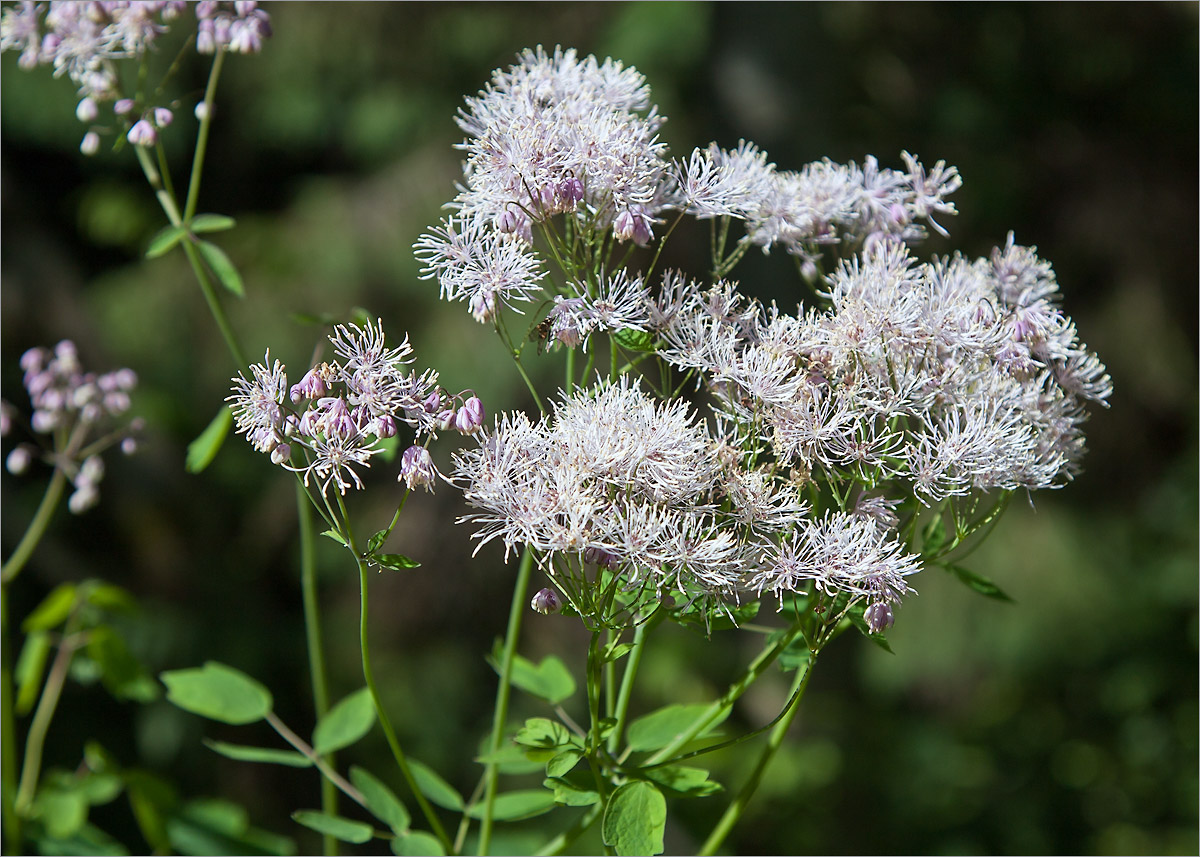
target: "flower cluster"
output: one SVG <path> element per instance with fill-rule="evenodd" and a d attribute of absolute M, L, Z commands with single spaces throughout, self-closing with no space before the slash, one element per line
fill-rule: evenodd
<path fill-rule="evenodd" d="M 100 452 L 118 442 L 123 452 L 130 455 L 137 448 L 132 433 L 141 429 L 140 419 L 121 425 L 121 417 L 131 408 L 130 394 L 137 384 L 136 373 L 126 368 L 99 375 L 83 371 L 75 345 L 70 340 L 62 340 L 52 350 L 39 347 L 25 351 L 20 360 L 24 384 L 34 408 L 28 426 L 36 442 L 20 443 L 6 457 L 6 469 L 15 474 L 24 473 L 38 456 L 71 478 L 74 490 L 68 500 L 69 510 L 80 515 L 99 501 L 98 487 L 105 471 Z M 8 402 L 0 402 L 0 435 L 8 436 L 18 413 Z"/>
<path fill-rule="evenodd" d="M 508 550 L 526 544 L 550 558 L 550 571 L 565 591 L 571 591 L 571 564 L 595 563 L 610 568 L 631 588 L 648 583 L 658 595 L 675 589 L 693 598 L 714 595 L 736 598 L 743 592 L 804 592 L 809 585 L 824 593 L 848 592 L 887 605 L 909 591 L 903 579 L 918 568 L 870 517 L 844 515 L 814 525 L 795 485 L 752 463 L 751 457 L 711 434 L 682 401 L 660 403 L 625 376 L 564 397 L 552 417 L 534 423 L 520 413 L 501 416 L 492 430 L 481 433 L 479 447 L 456 455 L 455 477 L 462 482 L 468 503 L 480 510 L 461 519 L 476 524 L 480 544 L 499 538 Z"/>
<path fill-rule="evenodd" d="M 341 495 L 350 487 L 364 487 L 357 468 L 370 467 L 370 459 L 383 450 L 382 441 L 397 435 L 401 422 L 412 428 L 416 436 L 434 436 L 436 431 L 453 428 L 467 435 L 479 430 L 485 417 L 480 399 L 463 393 L 453 397 L 437 386 L 438 373 L 431 369 L 419 374 L 405 371 L 413 353 L 406 337 L 396 348 L 387 347 L 381 322 L 337 326 L 329 338 L 337 359 L 320 363 L 307 371 L 300 381 L 290 387 L 283 364 L 270 358 L 269 349 L 262 364 L 252 364 L 250 380 L 240 373 L 234 380 L 233 393 L 228 397 L 237 428 L 258 451 L 269 454 L 273 462 L 302 475 L 306 486 L 313 480 L 323 496 L 332 484 Z M 436 472 L 425 446 L 412 446 L 403 454 L 400 478 L 410 487 L 432 489 Z"/>
<path fill-rule="evenodd" d="M 1060 307 L 1053 268 L 1012 236 L 987 259 L 943 258 L 921 263 L 909 249 L 957 211 L 949 198 L 962 184 L 957 169 L 939 161 L 930 169 L 904 151 L 902 169 L 883 168 L 874 157 L 843 165 L 823 160 L 794 171 L 779 170 L 754 143 L 697 148 L 686 161 L 670 161 L 656 134 L 662 123 L 640 75 L 612 61 L 538 49 L 525 52 L 459 114 L 467 155 L 455 215 L 417 241 L 424 278 L 439 280 L 444 298 L 468 301 L 477 319 L 489 322 L 504 307 L 541 300 L 546 315 L 530 329 L 545 340 L 585 351 L 594 332 L 609 332 L 612 348 L 640 352 L 628 363 L 692 377 L 708 392 L 714 430 L 674 398 L 660 403 L 625 376 L 566 394 L 552 417 L 534 423 L 521 414 L 504 415 L 456 465 L 480 540 L 530 546 L 542 555 L 566 597 L 587 562 L 605 565 L 627 585 L 730 598 L 814 592 L 863 604 L 865 625 L 874 633 L 888 627 L 920 561 L 905 546 L 923 506 L 954 515 L 987 493 L 1060 486 L 1078 471 L 1088 403 L 1104 404 L 1112 389 L 1110 377 Z M 628 255 L 619 243 L 655 241 L 653 225 L 665 212 L 715 222 L 712 277 L 701 283 L 676 270 L 651 278 L 623 267 Z M 749 249 L 793 254 L 816 299 L 792 314 L 744 295 L 727 275 Z M 546 272 L 551 258 L 562 274 L 561 283 Z M 731 225 L 741 222 L 741 238 L 729 240 Z"/>
<path fill-rule="evenodd" d="M 126 137 L 134 145 L 153 146 L 159 131 L 171 123 L 174 112 L 165 104 L 140 104 L 123 94 L 117 62 L 142 57 L 186 10 L 188 4 L 179 0 L 94 0 L 90 2 L 53 1 L 48 4 L 22 0 L 14 6 L 4 8 L 0 23 L 0 51 L 19 50 L 19 67 L 28 70 L 44 64 L 53 66 L 55 76 L 66 75 L 79 86 L 80 100 L 76 112 L 80 121 L 91 126 L 99 117 L 101 103 L 112 102 L 114 115 L 124 122 Z M 269 16 L 252 0 L 222 3 L 205 0 L 194 5 L 198 25 L 197 48 L 202 54 L 224 49 L 238 54 L 260 51 L 263 39 L 271 35 Z M 80 148 L 84 154 L 95 154 L 100 144 L 100 132 L 94 125 L 86 134 Z"/>

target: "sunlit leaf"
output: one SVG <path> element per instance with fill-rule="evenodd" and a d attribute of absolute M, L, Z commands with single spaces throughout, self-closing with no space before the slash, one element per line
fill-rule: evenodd
<path fill-rule="evenodd" d="M 380 820 L 398 834 L 406 832 L 411 824 L 411 818 L 407 809 L 387 785 L 363 768 L 353 765 L 349 771 L 352 784 L 362 793 L 368 809 Z"/>
<path fill-rule="evenodd" d="M 230 409 L 222 407 L 214 418 L 202 433 L 188 445 L 186 457 L 186 471 L 195 474 L 201 472 L 211 464 L 233 424 L 233 415 Z"/>
<path fill-rule="evenodd" d="M 244 673 L 211 660 L 201 668 L 196 668 L 164 672 L 159 676 L 168 689 L 168 700 L 179 707 L 196 714 L 235 725 L 242 725 L 259 721 L 271 711 L 273 700 L 267 689 Z"/>
<path fill-rule="evenodd" d="M 297 751 L 238 745 L 220 741 L 204 739 L 204 744 L 217 753 L 228 758 L 240 761 L 276 764 L 300 768 L 312 766 L 313 762 L 307 757 Z"/>
<path fill-rule="evenodd" d="M 374 724 L 376 719 L 374 703 L 368 688 L 364 688 L 346 697 L 334 706 L 320 719 L 313 732 L 313 749 L 320 756 L 353 744 L 366 735 Z"/>
<path fill-rule="evenodd" d="M 292 813 L 293 820 L 320 833 L 331 836 L 340 840 L 357 844 L 365 843 L 371 839 L 374 829 L 368 824 L 341 817 L 312 810 L 299 810 Z"/>

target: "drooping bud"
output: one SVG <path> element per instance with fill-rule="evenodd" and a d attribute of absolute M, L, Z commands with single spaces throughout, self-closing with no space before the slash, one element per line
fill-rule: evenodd
<path fill-rule="evenodd" d="M 158 107 L 153 111 L 154 119 L 154 124 L 159 128 L 164 128 L 170 125 L 173 120 L 173 113 L 170 109 L 163 107 Z"/>
<path fill-rule="evenodd" d="M 472 396 L 466 400 L 464 404 L 458 411 L 455 417 L 455 427 L 461 434 L 470 435 L 478 431 L 483 424 L 485 417 L 485 411 L 481 401 L 478 397 Z"/>
<path fill-rule="evenodd" d="M 291 456 L 291 446 L 287 443 L 278 443 L 271 451 L 270 456 L 271 462 L 277 465 L 281 465 L 289 461 Z"/>
<path fill-rule="evenodd" d="M 488 323 L 494 318 L 496 313 L 495 294 L 490 289 L 475 293 L 471 298 L 468 307 L 473 317 L 480 323 Z"/>
<path fill-rule="evenodd" d="M 544 615 L 556 614 L 562 609 L 562 603 L 560 598 L 556 591 L 550 588 L 543 588 L 534 595 L 531 601 L 531 608 L 535 611 Z"/>
<path fill-rule="evenodd" d="M 131 144 L 146 147 L 151 147 L 157 142 L 157 133 L 152 124 L 145 119 L 141 119 L 133 125 L 127 135 L 127 139 Z"/>
<path fill-rule="evenodd" d="M 566 210 L 573 210 L 583 198 L 584 191 L 582 182 L 576 178 L 572 177 L 563 180 L 558 187 L 558 193 L 562 206 Z"/>
<path fill-rule="evenodd" d="M 590 564 L 594 564 L 598 566 L 611 567 L 617 564 L 617 558 L 603 549 L 593 546 L 585 549 L 583 555 L 584 561 Z"/>
<path fill-rule="evenodd" d="M 89 157 L 95 155 L 99 150 L 101 143 L 101 139 L 98 133 L 94 131 L 88 131 L 84 136 L 80 144 L 80 152 L 85 156 Z"/>
<path fill-rule="evenodd" d="M 90 97 L 86 97 L 81 100 L 77 106 L 76 113 L 78 119 L 85 124 L 95 121 L 99 111 L 96 102 Z"/>
<path fill-rule="evenodd" d="M 863 616 L 871 633 L 879 633 L 891 627 L 894 623 L 894 614 L 890 605 L 885 602 L 876 602 L 868 607 Z"/>

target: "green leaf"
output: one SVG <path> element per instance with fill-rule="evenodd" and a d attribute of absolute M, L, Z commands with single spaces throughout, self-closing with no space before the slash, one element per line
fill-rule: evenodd
<path fill-rule="evenodd" d="M 159 697 L 159 687 L 152 680 L 141 663 L 132 655 L 123 639 L 109 626 L 100 626 L 91 630 L 85 652 L 99 667 L 101 680 L 108 691 L 118 699 L 129 699 L 141 702 L 149 702 Z"/>
<path fill-rule="evenodd" d="M 129 850 L 113 837 L 89 823 L 85 823 L 69 837 L 61 839 L 48 836 L 34 836 L 39 854 L 76 855 L 91 857 L 98 855 L 108 856 L 129 855 Z"/>
<path fill-rule="evenodd" d="M 501 821 L 515 821 L 542 815 L 555 807 L 555 798 L 553 793 L 544 789 L 533 789 L 516 791 L 498 794 L 494 801 L 492 818 Z M 479 803 L 470 808 L 468 815 L 474 818 L 482 818 L 485 811 L 485 804 Z"/>
<path fill-rule="evenodd" d="M 404 857 L 439 857 L 445 853 L 439 840 L 430 833 L 422 831 L 412 831 L 394 837 L 391 841 L 391 848 L 394 854 Z"/>
<path fill-rule="evenodd" d="M 880 633 L 872 633 L 864 617 L 864 613 L 866 606 L 865 602 L 859 602 L 846 614 L 849 621 L 866 637 L 874 644 L 890 654 L 895 654 L 885 636 Z"/>
<path fill-rule="evenodd" d="M 806 664 L 811 656 L 811 652 L 808 643 L 802 636 L 798 636 L 788 644 L 778 657 L 778 664 L 783 671 L 792 671 Z"/>
<path fill-rule="evenodd" d="M 157 232 L 151 240 L 145 253 L 145 258 L 150 259 L 159 257 L 167 253 L 187 235 L 187 230 L 182 226 L 168 225 Z"/>
<path fill-rule="evenodd" d="M 353 744 L 366 735 L 377 720 L 374 705 L 369 689 L 365 687 L 344 698 L 327 712 L 316 725 L 313 735 L 313 749 L 319 755 L 324 755 Z"/>
<path fill-rule="evenodd" d="M 365 843 L 372 838 L 373 832 L 371 825 L 334 815 L 327 814 L 313 810 L 296 810 L 291 816 L 295 821 L 320 833 L 332 836 L 340 840 L 357 844 Z"/>
<path fill-rule="evenodd" d="M 574 768 L 585 754 L 580 750 L 571 748 L 563 751 L 554 756 L 546 765 L 546 776 L 551 777 L 561 777 Z"/>
<path fill-rule="evenodd" d="M 674 704 L 666 706 L 637 719 L 630 724 L 628 731 L 628 746 L 635 751 L 657 750 L 667 746 L 692 727 L 695 722 L 711 708 L 708 704 L 698 703 L 694 704 Z M 728 717 L 730 709 L 726 708 L 696 736 L 698 738 L 709 732 Z"/>
<path fill-rule="evenodd" d="M 188 445 L 186 457 L 186 471 L 195 475 L 206 469 L 214 459 L 233 424 L 232 411 L 223 406 L 218 413 L 201 434 Z"/>
<path fill-rule="evenodd" d="M 548 656 L 536 665 L 531 661 L 514 653 L 511 672 L 511 684 L 533 695 L 547 700 L 552 704 L 558 704 L 570 697 L 576 691 L 576 683 L 570 672 L 561 660 L 555 656 Z M 501 671 L 501 644 L 498 639 L 488 662 L 499 675 Z"/>
<path fill-rule="evenodd" d="M 263 719 L 272 709 L 273 699 L 266 688 L 240 671 L 210 660 L 203 667 L 165 672 L 159 676 L 168 688 L 167 699 L 180 708 L 208 718 L 235 725 L 249 724 Z"/>
<path fill-rule="evenodd" d="M 502 742 L 495 752 L 490 751 L 491 737 L 490 733 L 482 737 L 479 754 L 474 759 L 477 763 L 484 764 L 492 763 L 496 765 L 500 773 L 517 775 L 535 772 L 544 769 L 544 762 L 531 761 L 527 756 L 525 749 L 514 743 L 511 736 Z"/>
<path fill-rule="evenodd" d="M 101 609 L 121 613 L 132 613 L 138 610 L 138 604 L 135 597 L 127 590 L 117 585 L 95 581 L 89 581 L 85 590 L 85 599 L 87 603 Z"/>
<path fill-rule="evenodd" d="M 244 297 L 244 286 L 240 275 L 230 259 L 220 247 L 208 241 L 198 240 L 196 246 L 204 260 L 222 285 L 228 290 L 239 297 Z"/>
<path fill-rule="evenodd" d="M 202 233 L 229 230 L 237 224 L 234 218 L 223 215 L 208 213 L 194 215 L 190 223 L 191 229 L 194 233 Z"/>
<path fill-rule="evenodd" d="M 90 805 L 102 805 L 110 802 L 120 795 L 124 787 L 124 783 L 119 775 L 107 773 L 97 773 L 93 772 L 76 781 L 78 790 Z"/>
<path fill-rule="evenodd" d="M 45 631 L 38 631 L 30 634 L 26 639 L 14 669 L 14 677 L 18 690 L 14 709 L 17 715 L 28 714 L 39 697 L 45 665 L 52 646 L 50 634 Z"/>
<path fill-rule="evenodd" d="M 570 745 L 574 743 L 570 732 L 562 724 L 547 718 L 529 718 L 513 737 L 516 743 L 526 747 L 541 749 L 550 749 Z"/>
<path fill-rule="evenodd" d="M 623 348 L 634 351 L 645 352 L 654 352 L 656 348 L 655 334 L 649 332 L 626 328 L 615 331 L 612 335 L 612 339 Z"/>
<path fill-rule="evenodd" d="M 215 752 L 228 758 L 240 761 L 276 764 L 300 768 L 311 767 L 313 763 L 309 758 L 296 751 L 257 747 L 232 744 L 227 742 L 204 739 L 203 743 Z"/>
<path fill-rule="evenodd" d="M 251 827 L 246 809 L 233 803 L 217 799 L 191 800 L 182 807 L 173 811 L 167 823 L 170 846 L 179 853 L 194 855 L 229 854 L 295 854 L 295 844 L 291 839 Z"/>
<path fill-rule="evenodd" d="M 461 794 L 444 780 L 428 766 L 410 757 L 408 761 L 410 770 L 421 792 L 432 802 L 446 809 L 461 811 L 465 805 Z"/>
<path fill-rule="evenodd" d="M 704 769 L 679 765 L 670 765 L 646 769 L 642 772 L 646 777 L 661 786 L 686 797 L 705 797 L 724 789 L 718 782 L 709 779 L 709 772 Z"/>
<path fill-rule="evenodd" d="M 397 834 L 404 834 L 412 824 L 410 814 L 404 805 L 387 785 L 363 768 L 353 765 L 349 772 L 351 782 L 361 793 L 369 810 L 381 821 L 386 824 Z"/>
<path fill-rule="evenodd" d="M 55 838 L 64 839 L 72 836 L 83 827 L 87 820 L 88 810 L 88 802 L 83 794 L 75 790 L 62 790 L 54 788 L 42 788 L 33 802 L 32 812 L 33 816 L 40 819 L 48 835 Z"/>
<path fill-rule="evenodd" d="M 542 783 L 546 788 L 554 790 L 554 799 L 557 804 L 568 806 L 588 806 L 599 802 L 600 796 L 596 791 L 561 778 L 548 778 Z"/>
<path fill-rule="evenodd" d="M 390 534 L 390 530 L 384 529 L 378 531 L 371 536 L 368 541 L 367 548 L 368 553 L 373 553 L 379 550 Z"/>
<path fill-rule="evenodd" d="M 335 529 L 327 529 L 320 534 L 344 546 L 347 544 L 345 540 Z"/>
<path fill-rule="evenodd" d="M 75 603 L 77 588 L 74 583 L 63 583 L 52 590 L 23 622 L 21 628 L 26 633 L 51 630 L 66 621 Z"/>
<path fill-rule="evenodd" d="M 666 805 L 664 797 L 653 784 L 643 781 L 633 781 L 620 786 L 610 797 L 605 808 L 602 825 L 602 838 L 604 843 L 614 849 L 617 855 L 658 855 L 664 850 L 663 837 L 666 819 Z"/>
<path fill-rule="evenodd" d="M 393 570 L 402 570 L 420 567 L 421 563 L 401 554 L 389 553 L 385 554 L 374 554 L 370 556 L 370 561 L 379 566 Z"/>
<path fill-rule="evenodd" d="M 602 663 L 614 662 L 625 656 L 633 647 L 631 643 L 619 643 L 615 642 L 604 649 L 602 656 Z"/>
<path fill-rule="evenodd" d="M 1005 602 L 1014 603 L 1014 600 L 989 579 L 958 565 L 946 564 L 944 567 L 951 572 L 962 582 L 970 588 L 986 597 Z"/>

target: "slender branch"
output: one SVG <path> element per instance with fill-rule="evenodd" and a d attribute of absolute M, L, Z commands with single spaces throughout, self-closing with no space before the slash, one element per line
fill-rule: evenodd
<path fill-rule="evenodd" d="M 511 685 L 511 674 L 517 640 L 520 633 L 521 619 L 525 609 L 528 584 L 533 563 L 533 550 L 526 546 L 520 565 L 514 588 L 500 669 L 500 674 L 493 719 L 490 757 L 485 769 L 486 794 L 478 848 L 479 855 L 486 855 L 489 849 L 492 831 L 494 804 L 498 782 L 498 766 L 494 758 L 501 746 L 507 719 Z"/>
<path fill-rule="evenodd" d="M 760 755 L 750 776 L 718 822 L 698 852 L 699 855 L 711 855 L 715 853 L 741 816 L 757 788 L 766 769 L 774 757 L 799 709 L 799 703 L 807 686 L 817 656 L 817 652 L 810 652 L 809 659 L 798 669 L 792 688 L 792 698 L 790 706 L 777 723 Z"/>
<path fill-rule="evenodd" d="M 307 647 L 315 712 L 318 720 L 329 710 L 329 698 L 325 667 L 316 582 L 316 566 L 312 514 L 307 493 L 298 480 L 296 486 L 297 510 L 300 544 L 301 584 Z M 338 803 L 335 784 L 329 778 L 321 778 L 321 796 L 322 812 L 336 816 Z M 336 838 L 328 834 L 323 834 L 323 848 L 325 855 L 337 855 L 338 846 Z M 337 768 L 334 753 L 324 755 L 324 761 L 332 768 Z"/>
<path fill-rule="evenodd" d="M 315 750 L 282 722 L 274 712 L 267 712 L 266 720 L 284 740 L 312 762 L 330 782 L 358 804 L 366 808 L 365 798 L 359 791 L 326 762 L 325 758 L 316 754 Z"/>
<path fill-rule="evenodd" d="M 66 474 L 60 467 L 56 467 L 38 508 L 16 549 L 0 570 L 0 585 L 7 586 L 13 581 L 28 561 L 45 532 L 61 499 L 67 480 Z"/>
<path fill-rule="evenodd" d="M 218 50 L 215 55 L 206 89 L 204 101 L 206 108 L 200 121 L 183 218 L 185 222 L 190 222 L 196 210 L 209 133 L 214 112 L 214 101 L 217 84 L 225 56 L 225 50 Z M 245 366 L 244 361 L 239 362 Z"/>

